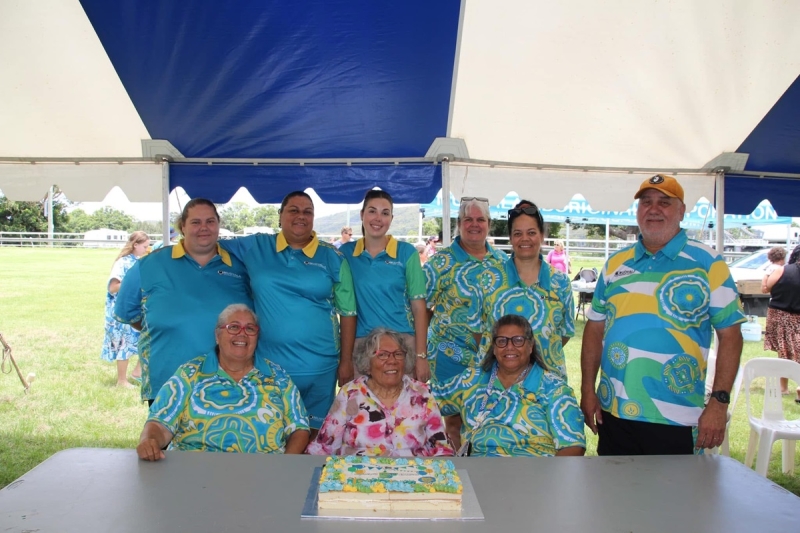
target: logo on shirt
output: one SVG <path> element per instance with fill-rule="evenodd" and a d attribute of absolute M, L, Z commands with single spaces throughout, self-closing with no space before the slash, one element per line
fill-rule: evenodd
<path fill-rule="evenodd" d="M 626 277 L 637 273 L 637 271 L 629 267 L 621 267 L 611 274 L 609 278 L 609 282 L 613 282 Z"/>
<path fill-rule="evenodd" d="M 242 279 L 242 276 L 233 272 L 224 271 L 222 270 L 218 270 L 217 273 L 219 275 L 231 277 L 238 279 Z"/>
<path fill-rule="evenodd" d="M 304 264 L 308 266 L 313 266 L 321 269 L 327 271 L 327 267 L 325 265 L 313 262 L 308 261 L 304 261 Z"/>
<path fill-rule="evenodd" d="M 397 266 L 401 267 L 404 266 L 402 262 L 386 260 L 385 263 L 386 265 Z"/>

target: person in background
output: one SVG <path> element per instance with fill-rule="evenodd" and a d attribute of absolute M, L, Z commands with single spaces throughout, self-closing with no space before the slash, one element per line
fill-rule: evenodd
<path fill-rule="evenodd" d="M 440 240 L 437 236 L 429 236 L 426 241 L 426 255 L 429 259 L 437 253 L 436 247 L 436 243 Z"/>
<path fill-rule="evenodd" d="M 779 267 L 785 265 L 786 259 L 786 249 L 780 246 L 769 249 L 767 257 L 770 263 L 765 270 L 765 274 L 762 280 L 762 293 L 766 294 L 770 293 L 767 283 L 769 276 L 773 272 Z"/>
<path fill-rule="evenodd" d="M 214 326 L 220 312 L 231 303 L 252 304 L 249 288 L 249 279 L 243 264 L 218 246 L 219 218 L 216 208 L 210 200 L 196 197 L 186 204 L 178 222 L 178 229 L 183 238 L 178 243 L 155 251 L 137 262 L 128 272 L 120 288 L 114 310 L 115 318 L 140 330 L 139 353 L 142 366 L 142 399 L 151 403 L 163 385 L 183 363 L 210 351 L 214 345 Z"/>
<path fill-rule="evenodd" d="M 555 269 L 563 273 L 567 274 L 571 273 L 571 266 L 564 247 L 564 242 L 560 240 L 556 240 L 554 243 L 554 248 L 546 255 L 546 262 Z"/>
<path fill-rule="evenodd" d="M 428 261 L 427 249 L 426 244 L 422 241 L 418 241 L 415 246 L 416 249 L 419 255 L 421 265 L 423 265 Z"/>
<path fill-rule="evenodd" d="M 333 242 L 333 244 L 338 250 L 342 245 L 351 241 L 353 233 L 351 226 L 344 226 L 340 233 L 341 237 Z"/>
<path fill-rule="evenodd" d="M 278 235 L 258 234 L 223 241 L 223 246 L 243 262 L 247 269 L 254 298 L 256 312 L 263 324 L 264 336 L 258 346 L 256 356 L 278 364 L 289 374 L 299 390 L 308 414 L 313 438 L 333 403 L 337 381 L 340 387 L 354 378 L 352 357 L 356 328 L 356 303 L 350 267 L 342 254 L 332 244 L 320 241 L 314 231 L 314 207 L 311 197 L 303 191 L 294 191 L 284 197 L 279 210 L 281 231 Z"/>
<path fill-rule="evenodd" d="M 179 233 L 173 228 L 170 228 L 169 235 L 170 235 L 170 239 L 168 243 L 166 243 L 162 240 L 155 243 L 152 247 L 152 252 L 163 247 L 166 245 L 170 246 L 177 242 Z"/>
<path fill-rule="evenodd" d="M 376 328 L 369 333 L 355 350 L 354 363 L 361 376 L 341 388 L 315 440 L 308 446 L 307 453 L 315 455 L 360 455 L 396 457 L 453 455 L 453 450 L 446 440 L 443 421 L 436 402 L 425 384 L 406 375 L 413 369 L 416 360 L 407 336 L 385 328 Z"/>
<path fill-rule="evenodd" d="M 495 321 L 508 314 L 522 315 L 527 319 L 533 329 L 536 350 L 542 360 L 545 369 L 558 375 L 567 382 L 566 362 L 563 348 L 575 333 L 573 310 L 574 306 L 570 279 L 563 273 L 552 267 L 543 259 L 541 248 L 544 238 L 544 223 L 542 215 L 536 205 L 523 199 L 512 209 L 508 211 L 508 231 L 513 252 L 510 260 L 505 261 L 499 289 L 485 295 L 481 319 L 483 326 L 480 353 L 486 354 L 491 351 L 491 328 Z"/>
<path fill-rule="evenodd" d="M 778 357 L 800 363 L 800 262 L 800 244 L 794 248 L 789 257 L 788 264 L 776 268 L 767 278 L 765 285 L 771 296 L 768 308 L 765 335 L 764 349 L 778 352 Z M 782 394 L 792 394 L 788 389 L 788 378 L 780 378 L 780 386 Z M 800 386 L 796 390 L 796 402 L 800 404 Z"/>
<path fill-rule="evenodd" d="M 463 420 L 460 455 L 487 456 L 579 456 L 585 454 L 584 420 L 573 391 L 559 376 L 546 370 L 537 352 L 533 332 L 526 317 L 515 315 L 505 315 L 495 322 L 491 332 L 491 348 L 479 367 L 466 369 L 462 374 L 444 382 L 431 382 L 431 389 L 444 415 L 459 415 Z"/>
<path fill-rule="evenodd" d="M 482 330 L 480 319 L 484 296 L 498 290 L 504 265 L 507 256 L 487 243 L 490 220 L 489 204 L 487 198 L 461 198 L 457 222 L 458 235 L 451 246 L 441 250 L 424 265 L 427 287 L 426 299 L 430 312 L 427 353 L 436 379 L 442 382 L 462 373 L 466 368 L 480 365 L 479 346 Z M 460 418 L 456 415 L 446 419 L 448 436 L 458 446 Z"/>
<path fill-rule="evenodd" d="M 743 343 L 740 326 L 744 319 L 735 285 L 723 256 L 698 241 L 690 240 L 680 226 L 686 209 L 683 189 L 674 177 L 659 174 L 644 180 L 634 198 L 639 199 L 636 219 L 641 232 L 637 243 L 613 254 L 604 266 L 597 283 L 584 332 L 581 355 L 582 385 L 581 405 L 587 424 L 599 436 L 598 455 L 661 455 L 703 453 L 701 449 L 719 447 L 724 437 L 731 389 L 738 370 Z M 710 400 L 705 406 L 706 360 L 715 330 L 718 337 L 715 373 Z M 600 382 L 595 384 L 599 369 Z"/>
<path fill-rule="evenodd" d="M 231 304 L 220 313 L 214 332 L 216 343 L 214 351 L 183 364 L 159 391 L 141 434 L 137 454 L 142 460 L 157 461 L 166 458 L 163 450 L 169 443 L 169 449 L 191 451 L 301 454 L 309 440 L 308 419 L 297 388 L 283 369 L 271 362 L 254 357 L 259 331 L 258 320 L 249 307 L 243 304 Z"/>
<path fill-rule="evenodd" d="M 369 332 L 378 327 L 386 327 L 408 336 L 410 344 L 415 346 L 416 362 L 413 373 L 416 379 L 425 382 L 430 378 L 430 370 L 427 358 L 427 311 L 425 301 L 426 283 L 418 255 L 414 247 L 409 243 L 398 241 L 388 233 L 393 219 L 393 201 L 390 193 L 380 190 L 369 190 L 365 195 L 360 213 L 363 239 L 343 244 L 339 249 L 349 264 L 355 290 L 357 313 L 357 324 L 355 350 L 362 343 Z"/>
<path fill-rule="evenodd" d="M 126 388 L 134 388 L 128 381 L 127 374 L 128 362 L 130 358 L 138 353 L 139 331 L 133 329 L 130 325 L 121 323 L 115 319 L 113 313 L 118 291 L 122 281 L 127 273 L 137 260 L 146 255 L 150 242 L 148 235 L 142 231 L 135 231 L 130 236 L 114 262 L 107 284 L 107 292 L 105 304 L 105 335 L 101 355 L 101 359 L 109 362 L 116 361 L 117 375 L 116 386 Z M 141 380 L 141 367 L 138 362 L 130 377 L 137 380 Z"/>

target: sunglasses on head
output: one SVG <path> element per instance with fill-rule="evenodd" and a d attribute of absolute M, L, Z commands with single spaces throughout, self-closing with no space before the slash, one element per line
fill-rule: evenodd
<path fill-rule="evenodd" d="M 537 207 L 533 206 L 528 206 L 524 207 L 514 208 L 508 210 L 508 217 L 510 218 L 518 216 L 525 214 L 531 216 L 540 216 L 540 213 Z"/>
<path fill-rule="evenodd" d="M 489 202 L 488 198 L 480 197 L 463 197 L 460 199 L 460 203 L 466 202 L 473 201 L 483 202 L 488 204 Z"/>

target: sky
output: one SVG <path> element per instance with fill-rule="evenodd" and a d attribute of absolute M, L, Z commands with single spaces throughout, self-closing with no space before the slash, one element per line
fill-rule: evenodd
<path fill-rule="evenodd" d="M 139 220 L 161 220 L 161 203 L 139 202 L 131 202 L 119 187 L 114 187 L 108 194 L 102 202 L 81 202 L 74 205 L 75 209 L 81 209 L 90 214 L 97 210 L 107 206 L 123 211 Z M 311 196 L 315 206 L 315 216 L 320 217 L 342 212 L 343 222 L 347 216 L 348 204 L 325 204 L 312 189 L 306 190 Z M 180 188 L 176 188 L 170 195 L 170 212 L 180 212 L 182 208 L 191 198 Z M 242 202 L 252 207 L 260 205 L 253 198 L 247 190 L 242 188 L 231 198 L 231 202 Z M 361 204 L 349 205 L 351 220 L 357 219 Z"/>

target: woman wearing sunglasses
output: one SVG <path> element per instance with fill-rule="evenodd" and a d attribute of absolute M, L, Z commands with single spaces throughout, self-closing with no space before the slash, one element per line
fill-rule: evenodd
<path fill-rule="evenodd" d="M 359 455 L 400 457 L 453 455 L 453 450 L 447 443 L 443 421 L 436 403 L 426 385 L 407 376 L 416 360 L 407 336 L 384 328 L 376 328 L 367 335 L 354 352 L 354 362 L 357 370 L 363 375 L 341 388 L 316 438 L 308 447 L 307 453 L 317 455 Z"/>
<path fill-rule="evenodd" d="M 444 416 L 460 415 L 462 419 L 460 455 L 487 456 L 579 456 L 585 453 L 584 419 L 572 389 L 557 375 L 546 370 L 536 350 L 531 327 L 526 318 L 516 315 L 505 315 L 495 322 L 491 332 L 491 347 L 480 367 L 467 369 L 463 374 L 443 383 L 432 382 L 431 389 Z"/>
<path fill-rule="evenodd" d="M 509 313 L 525 316 L 533 330 L 538 352 L 541 356 L 546 369 L 557 374 L 566 380 L 567 376 L 563 347 L 574 334 L 573 300 L 571 283 L 566 274 L 555 269 L 544 260 L 541 251 L 544 234 L 544 221 L 536 205 L 524 199 L 508 212 L 508 228 L 513 254 L 506 263 L 498 289 L 483 300 L 482 319 L 485 329 L 481 341 L 481 353 L 489 353 L 492 339 L 488 331 L 497 319 Z"/>
<path fill-rule="evenodd" d="M 361 213 L 363 239 L 343 244 L 340 249 L 350 267 L 356 297 L 357 319 L 355 350 L 359 349 L 368 333 L 377 327 L 385 327 L 401 333 L 415 348 L 414 352 L 417 356 L 413 370 L 416 378 L 424 382 L 430 378 L 430 370 L 427 358 L 427 322 L 425 298 L 426 284 L 417 250 L 412 244 L 395 240 L 388 232 L 393 219 L 393 200 L 390 194 L 381 190 L 368 190 L 365 196 Z"/>
<path fill-rule="evenodd" d="M 164 448 L 189 451 L 239 452 L 248 453 L 303 453 L 309 438 L 308 418 L 298 391 L 286 372 L 273 363 L 254 356 L 260 330 L 256 316 L 246 304 L 233 304 L 225 308 L 219 316 L 214 334 L 217 343 L 214 353 L 201 356 L 182 365 L 158 392 L 141 435 L 137 453 L 142 460 L 155 461 L 165 458 Z"/>

